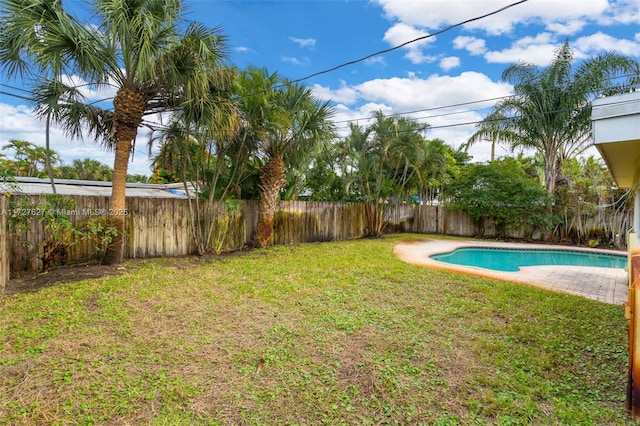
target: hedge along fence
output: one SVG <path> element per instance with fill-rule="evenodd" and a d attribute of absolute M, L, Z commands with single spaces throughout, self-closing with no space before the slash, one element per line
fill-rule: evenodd
<path fill-rule="evenodd" d="M 173 257 L 189 255 L 196 253 L 189 219 L 190 213 L 188 200 L 173 198 L 147 198 L 129 197 L 127 203 L 125 258 Z M 363 203 L 351 203 L 291 201 L 280 201 L 275 214 L 273 244 L 283 245 L 322 241 L 344 240 L 362 238 L 366 233 L 366 224 Z M 406 232 L 450 235 L 472 237 L 477 235 L 478 229 L 465 213 L 438 206 L 403 205 L 388 206 L 385 215 L 386 232 Z M 212 246 L 218 251 L 233 251 L 245 248 L 249 243 L 257 224 L 258 201 L 249 200 L 230 205 L 220 201 L 213 210 L 216 215 L 212 238 Z M 6 224 L 0 225 L 4 231 L 0 239 L 0 288 L 2 288 L 2 275 L 7 268 L 2 268 L 2 261 L 9 259 L 11 273 L 17 273 L 42 270 L 42 243 L 48 235 L 44 223 L 33 219 L 27 231 L 7 233 Z M 88 220 L 108 211 L 109 199 L 105 197 L 72 196 L 76 203 L 76 209 L 70 218 L 74 226 L 80 226 Z M 96 262 L 99 254 L 92 241 L 83 241 L 70 247 L 65 260 L 67 264 Z M 484 237 L 495 237 L 495 228 L 488 219 L 484 225 Z M 531 235 L 531 230 L 518 230 L 509 234 L 509 238 L 522 238 Z M 538 232 L 533 234 L 533 240 L 547 237 Z M 36 203 L 40 196 L 28 196 Z M 3 250 L 3 236 L 6 245 Z"/>

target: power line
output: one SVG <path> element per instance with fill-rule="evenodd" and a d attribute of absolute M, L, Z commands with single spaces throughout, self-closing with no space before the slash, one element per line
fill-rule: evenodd
<path fill-rule="evenodd" d="M 457 107 L 470 105 L 478 103 L 482 103 L 504 99 L 515 96 L 516 95 L 508 95 L 504 96 L 484 99 L 482 100 L 471 101 L 448 105 L 414 110 L 389 114 L 386 116 L 389 117 L 412 114 L 419 112 L 425 112 L 437 110 Z M 335 123 L 351 122 L 360 120 L 371 119 L 371 117 L 365 117 L 361 118 L 358 118 L 346 120 L 333 121 Z M 482 108 L 478 110 L 485 109 L 486 108 Z"/>
<path fill-rule="evenodd" d="M 0 83 L 0 86 L 8 88 L 14 90 L 20 91 L 25 93 L 32 94 L 32 92 L 26 89 L 15 86 L 8 85 L 3 83 Z"/>
<path fill-rule="evenodd" d="M 420 132 L 424 131 L 441 129 L 477 125 L 485 121 L 484 119 L 482 120 L 470 121 L 439 125 L 434 126 L 427 124 L 423 127 L 416 129 L 398 130 L 392 133 L 408 133 L 416 131 L 416 130 Z M 146 126 L 151 129 L 156 130 L 169 129 L 168 125 L 143 121 Z M 582 108 L 573 108 L 553 110 L 544 112 L 543 115 L 547 115 L 564 112 L 577 111 Z M 602 106 L 625 105 L 631 103 L 636 103 L 640 101 L 616 101 L 603 104 L 600 105 Z M 498 118 L 490 120 L 495 122 L 502 121 L 510 121 L 523 118 L 523 116 L 509 116 L 511 117 Z M 457 112 L 437 115 L 432 117 L 465 113 L 473 111 L 461 111 Z M 337 130 L 347 130 L 349 126 L 345 126 Z M 375 119 L 375 117 L 369 117 L 366 119 L 370 120 Z M 348 121 L 353 123 L 354 120 Z M 385 135 L 391 133 L 383 133 Z"/>
<path fill-rule="evenodd" d="M 0 94 L 5 95 L 7 95 L 13 97 L 31 102 L 35 101 L 31 98 L 16 94 L 3 91 L 0 91 Z"/>
<path fill-rule="evenodd" d="M 388 117 L 403 116 L 420 112 L 425 112 L 442 110 L 456 107 L 465 106 L 481 103 L 500 100 L 518 96 L 519 95 L 506 95 L 504 96 L 484 99 L 440 106 L 400 112 L 384 115 Z M 432 118 L 462 114 L 480 111 L 491 107 L 480 108 L 432 115 L 417 117 L 409 117 L 415 120 L 424 120 Z M 463 126 L 480 123 L 483 120 L 468 122 L 436 126 L 430 126 L 429 129 L 436 129 Z M 375 118 L 371 116 L 334 121 L 333 124 L 350 123 L 361 121 L 369 121 Z M 11 93 L 0 91 L 0 94 L 4 94 L 28 101 L 33 101 L 33 99 Z M 152 124 L 149 122 L 142 122 L 149 127 L 162 128 L 164 125 Z M 27 91 L 26 90 L 0 83 L 0 85 L 13 89 Z M 612 77 L 610 80 L 626 77 L 626 76 Z M 93 104 L 109 99 L 103 99 L 90 103 Z M 563 112 L 561 111 L 549 111 L 546 113 Z M 556 90 L 554 87 L 546 90 Z M 347 129 L 348 126 L 340 127 Z"/>

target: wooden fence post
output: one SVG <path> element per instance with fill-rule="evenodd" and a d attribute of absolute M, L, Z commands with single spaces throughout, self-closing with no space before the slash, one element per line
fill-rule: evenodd
<path fill-rule="evenodd" d="M 8 240 L 7 217 L 7 203 L 4 195 L 0 195 L 0 293 L 4 293 L 10 276 L 10 270 L 9 255 L 8 251 L 9 247 Z"/>

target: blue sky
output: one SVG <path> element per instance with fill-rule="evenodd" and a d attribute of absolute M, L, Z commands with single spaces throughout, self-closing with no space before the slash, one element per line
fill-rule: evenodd
<path fill-rule="evenodd" d="M 518 61 L 525 61 L 544 67 L 551 62 L 555 50 L 568 38 L 578 62 L 605 50 L 615 50 L 640 60 L 640 0 L 530 0 L 497 14 L 362 62 L 304 80 L 320 98 L 331 100 L 336 109 L 335 119 L 339 128 L 345 128 L 349 120 L 365 124 L 374 111 L 381 110 L 386 113 L 404 113 L 433 126 L 427 133 L 428 138 L 440 138 L 455 148 L 460 146 L 474 130 L 473 124 L 484 117 L 498 98 L 512 93 L 512 87 L 502 82 L 499 76 L 506 67 Z M 492 0 L 395 0 L 253 1 L 185 0 L 188 18 L 212 27 L 219 26 L 228 39 L 229 61 L 241 68 L 252 65 L 266 68 L 290 79 L 298 79 L 441 30 L 451 25 L 492 12 L 515 2 Z M 44 145 L 44 124 L 34 120 L 25 101 L 2 94 L 0 98 L 0 146 L 12 139 L 24 139 Z M 58 129 L 52 132 L 52 146 L 68 164 L 75 158 L 92 157 L 112 166 L 113 154 L 103 151 L 90 141 L 68 141 Z M 150 174 L 145 135 L 140 133 L 130 173 Z M 489 143 L 480 143 L 469 150 L 475 161 L 488 161 L 490 149 Z M 66 0 L 66 4 L 78 10 L 82 3 L 78 0 Z M 508 155 L 506 148 L 498 148 L 498 155 Z M 90 93 L 97 99 L 110 94 Z M 19 85 L 0 76 L 5 84 Z"/>

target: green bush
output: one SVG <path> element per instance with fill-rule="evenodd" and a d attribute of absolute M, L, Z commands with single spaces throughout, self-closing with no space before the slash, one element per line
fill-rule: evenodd
<path fill-rule="evenodd" d="M 525 227 L 530 230 L 550 224 L 551 214 L 549 208 L 550 200 L 544 188 L 535 177 L 528 175 L 523 165 L 515 159 L 508 158 L 486 164 L 472 164 L 465 168 L 461 169 L 456 178 L 446 191 L 449 206 L 456 208 L 467 213 L 479 228 L 479 235 L 483 234 L 483 224 L 485 219 L 492 219 L 495 223 L 497 237 L 504 237 L 507 232 Z"/>

